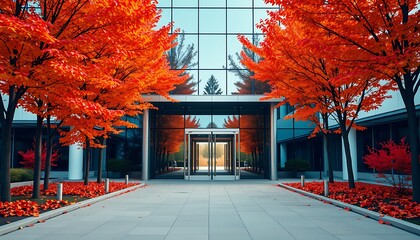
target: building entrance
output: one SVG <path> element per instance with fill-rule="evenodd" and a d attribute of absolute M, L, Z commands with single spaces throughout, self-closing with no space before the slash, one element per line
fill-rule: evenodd
<path fill-rule="evenodd" d="M 236 180 L 240 179 L 240 140 L 239 129 L 185 129 L 184 142 L 185 149 L 184 172 L 184 179 L 189 180 Z"/>

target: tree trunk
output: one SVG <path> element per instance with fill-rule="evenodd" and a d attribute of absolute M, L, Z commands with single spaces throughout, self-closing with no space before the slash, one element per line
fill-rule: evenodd
<path fill-rule="evenodd" d="M 44 174 L 44 184 L 43 188 L 44 190 L 48 190 L 49 188 L 49 182 L 51 167 L 52 146 L 52 140 L 53 136 L 51 134 L 51 127 L 50 122 L 51 118 L 49 115 L 47 118 L 47 134 L 46 153 L 45 165 Z"/>
<path fill-rule="evenodd" d="M 6 201 L 11 202 L 10 187 L 10 174 L 11 144 L 11 140 L 12 126 L 11 122 L 6 121 L 6 124 L 2 124 L 1 128 L 0 149 L 0 179 L 1 197 L 1 201 Z"/>
<path fill-rule="evenodd" d="M 34 165 L 33 182 L 33 189 L 32 198 L 37 200 L 40 196 L 40 179 L 41 171 L 42 151 L 42 129 L 43 117 L 37 115 L 36 127 L 35 142 L 35 161 Z"/>
<path fill-rule="evenodd" d="M 103 152 L 104 148 L 100 148 L 99 150 L 98 167 L 97 179 L 97 183 L 101 183 L 102 181 L 102 173 L 103 157 Z M 101 145 L 104 145 L 105 139 L 101 137 L 99 140 Z"/>
<path fill-rule="evenodd" d="M 420 179 L 419 150 L 419 136 L 418 121 L 416 115 L 415 105 L 414 102 L 414 98 L 412 98 L 411 101 L 407 101 L 406 104 L 408 119 L 409 136 L 411 156 L 412 174 L 412 183 L 413 193 L 412 200 L 415 202 L 420 203 Z"/>
<path fill-rule="evenodd" d="M 354 175 L 352 165 L 352 160 L 350 150 L 350 146 L 348 137 L 349 133 L 349 131 L 348 133 L 345 126 L 341 128 L 344 147 L 346 159 L 346 164 L 348 175 L 348 182 L 350 190 L 355 188 Z"/>
<path fill-rule="evenodd" d="M 90 161 L 91 156 L 90 151 L 91 150 L 90 145 L 90 141 L 86 136 L 86 156 L 85 163 L 84 180 L 84 185 L 88 185 L 89 181 L 89 177 Z"/>

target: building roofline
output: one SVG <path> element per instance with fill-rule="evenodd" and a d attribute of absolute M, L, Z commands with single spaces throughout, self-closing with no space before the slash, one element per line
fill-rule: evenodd
<path fill-rule="evenodd" d="M 261 102 L 276 103 L 280 102 L 280 99 L 276 99 L 260 100 L 266 95 L 246 95 L 242 94 L 232 95 L 193 95 L 187 94 L 189 95 L 171 95 L 169 96 L 178 102 Z M 172 102 L 165 97 L 158 95 L 143 95 L 144 100 L 147 102 Z"/>

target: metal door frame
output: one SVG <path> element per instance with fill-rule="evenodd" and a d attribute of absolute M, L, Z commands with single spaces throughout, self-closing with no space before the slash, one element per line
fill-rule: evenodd
<path fill-rule="evenodd" d="M 240 180 L 240 133 L 238 128 L 226 129 L 216 129 L 212 128 L 208 129 L 196 129 L 186 128 L 184 132 L 184 165 L 183 169 L 184 179 L 191 180 L 191 162 L 192 158 L 191 145 L 191 134 L 208 134 L 209 137 L 215 135 L 215 139 L 218 134 L 233 134 L 234 138 L 233 137 L 232 149 L 234 146 L 235 150 L 233 152 L 233 157 L 232 161 L 234 161 L 234 180 Z M 208 164 L 210 176 L 209 180 L 214 180 L 213 175 L 211 167 L 212 161 L 211 157 L 210 148 L 212 140 L 209 138 L 209 164 Z M 215 157 L 215 153 L 212 155 Z"/>

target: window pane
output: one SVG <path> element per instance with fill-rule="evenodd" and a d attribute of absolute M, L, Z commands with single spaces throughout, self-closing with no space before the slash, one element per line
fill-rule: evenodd
<path fill-rule="evenodd" d="M 250 9 L 229 9 L 227 13 L 228 15 L 227 33 L 252 33 L 253 24 L 252 21 L 252 10 Z"/>
<path fill-rule="evenodd" d="M 174 0 L 173 2 L 173 6 L 176 7 L 197 7 L 198 5 L 198 0 Z"/>
<path fill-rule="evenodd" d="M 170 13 L 171 13 L 170 9 L 162 9 L 161 16 L 159 22 L 157 24 L 156 29 L 160 29 L 161 27 L 166 25 L 170 23 L 171 21 L 171 17 Z"/>
<path fill-rule="evenodd" d="M 171 59 L 171 68 L 176 69 L 181 69 L 185 67 L 189 69 L 197 69 L 198 67 L 197 61 L 198 61 L 197 55 L 198 47 L 198 35 L 187 35 L 180 33 L 177 39 L 178 45 L 174 48 L 170 52 L 173 57 Z M 193 55 L 192 60 L 191 58 L 190 62 L 186 56 Z"/>
<path fill-rule="evenodd" d="M 245 70 L 239 70 L 235 71 L 228 71 L 228 89 L 229 95 L 240 94 L 251 94 L 251 90 L 245 87 L 243 87 L 243 80 L 241 77 L 237 76 L 237 74 L 239 71 L 245 73 L 245 75 L 247 71 Z"/>
<path fill-rule="evenodd" d="M 252 7 L 252 0 L 227 0 L 227 6 L 230 7 Z"/>
<path fill-rule="evenodd" d="M 254 0 L 254 6 L 257 7 L 278 7 L 276 6 L 272 6 L 274 5 L 264 3 L 264 0 Z"/>
<path fill-rule="evenodd" d="M 226 0 L 199 0 L 200 2 L 200 7 L 225 7 L 226 5 Z"/>
<path fill-rule="evenodd" d="M 200 32 L 203 33 L 225 33 L 226 31 L 226 10 L 224 9 L 200 9 L 200 18 L 199 16 L 200 22 Z"/>
<path fill-rule="evenodd" d="M 159 0 L 157 6 L 160 7 L 170 7 L 171 5 L 171 0 Z"/>
<path fill-rule="evenodd" d="M 223 35 L 200 35 L 199 38 L 199 68 L 207 68 L 224 69 L 226 66 L 226 37 Z"/>
<path fill-rule="evenodd" d="M 239 40 L 238 39 L 236 35 L 230 35 L 228 36 L 227 37 L 227 44 L 228 64 L 228 69 L 237 68 L 245 68 L 240 64 L 237 54 L 240 54 L 243 48 L 243 46 Z M 251 39 L 253 37 L 250 35 L 244 35 L 249 39 Z M 231 56 L 231 60 L 229 60 L 229 56 Z"/>
<path fill-rule="evenodd" d="M 226 93 L 226 71 L 224 70 L 201 70 L 200 73 L 200 95 L 204 95 L 204 91 L 208 92 L 212 90 L 206 89 L 206 85 L 210 87 L 217 86 L 214 88 L 216 91 L 220 89 L 222 93 L 219 95 L 225 95 Z M 215 84 L 216 85 L 208 84 L 208 83 L 210 79 L 212 76 L 216 79 Z"/>
<path fill-rule="evenodd" d="M 197 22 L 198 18 L 198 10 L 196 9 L 173 9 L 173 19 L 175 28 L 179 28 L 186 33 L 197 33 L 198 31 L 198 26 Z"/>
<path fill-rule="evenodd" d="M 176 85 L 174 90 L 173 90 L 169 93 L 175 95 L 178 94 L 186 94 L 197 95 L 198 93 L 197 88 L 198 90 L 198 70 L 186 70 L 185 73 L 189 75 L 189 78 L 183 83 Z"/>

